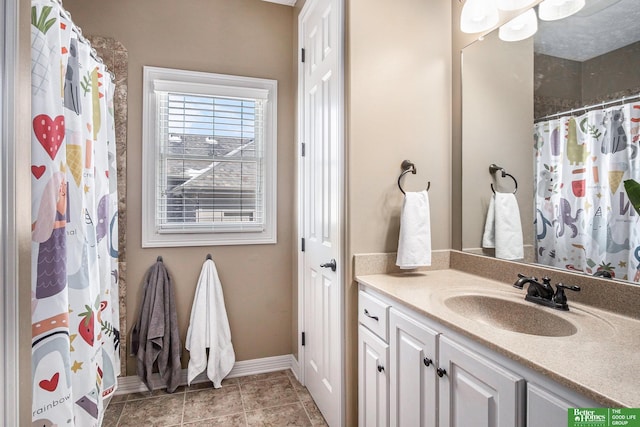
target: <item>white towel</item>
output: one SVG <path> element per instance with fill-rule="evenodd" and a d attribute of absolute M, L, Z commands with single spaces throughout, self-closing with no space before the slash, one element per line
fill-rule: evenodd
<path fill-rule="evenodd" d="M 429 199 L 427 190 L 419 192 L 406 192 L 401 215 L 398 249 L 396 265 L 403 269 L 411 269 L 423 266 L 431 266 L 431 243 Z"/>
<path fill-rule="evenodd" d="M 221 381 L 231 371 L 235 362 L 235 355 L 231 340 L 231 335 L 221 285 L 215 264 L 212 260 L 208 259 L 204 263 L 199 278 L 191 312 L 190 323 L 187 334 L 186 343 L 186 349 L 190 351 L 190 359 L 188 365 L 188 384 L 190 385 L 197 375 L 207 369 L 207 376 L 212 382 L 215 388 L 221 387 Z M 210 349 L 207 363 L 206 348 Z"/>
<path fill-rule="evenodd" d="M 511 260 L 524 258 L 523 238 L 520 215 L 516 197 L 514 193 L 503 193 L 497 192 L 491 198 L 488 210 L 482 242 L 482 246 L 486 248 L 495 248 L 495 254 L 496 258 Z"/>

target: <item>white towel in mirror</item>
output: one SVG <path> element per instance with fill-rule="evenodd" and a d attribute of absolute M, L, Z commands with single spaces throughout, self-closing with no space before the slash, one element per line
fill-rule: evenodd
<path fill-rule="evenodd" d="M 502 193 L 498 192 L 493 195 L 490 201 L 482 242 L 483 248 L 495 248 L 495 254 L 496 258 L 511 260 L 524 259 L 523 236 L 520 215 L 516 197 L 514 193 Z"/>

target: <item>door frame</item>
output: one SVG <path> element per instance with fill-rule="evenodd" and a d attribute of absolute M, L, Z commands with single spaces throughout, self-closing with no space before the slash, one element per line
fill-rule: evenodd
<path fill-rule="evenodd" d="M 20 359 L 19 278 L 19 253 L 21 249 L 18 229 L 19 215 L 24 215 L 24 211 L 18 209 L 18 204 L 31 194 L 18 185 L 19 178 L 24 178 L 24 173 L 18 173 L 16 168 L 24 167 L 25 162 L 17 160 L 24 159 L 23 150 L 18 144 L 18 138 L 21 134 L 20 125 L 19 92 L 20 70 L 19 45 L 20 39 L 19 4 L 18 0 L 0 0 L 0 9 L 2 13 L 0 20 L 0 55 L 2 67 L 0 71 L 0 136 L 3 142 L 0 148 L 0 202 L 2 209 L 0 216 L 0 278 L 1 282 L 0 297 L 0 340 L 1 344 L 0 361 L 0 425 L 20 425 L 20 405 L 26 406 L 20 399 L 23 387 L 31 382 L 20 378 L 29 362 Z"/>
<path fill-rule="evenodd" d="M 347 268 L 346 245 L 346 178 L 345 167 L 346 163 L 345 94 L 345 0 L 335 0 L 337 4 L 339 42 L 336 47 L 338 51 L 338 71 L 337 80 L 339 96 L 338 102 L 339 136 L 338 168 L 339 172 L 339 191 L 335 197 L 339 214 L 338 218 L 339 242 L 337 246 L 338 254 L 336 258 L 342 274 L 337 276 L 340 290 L 339 297 L 339 347 L 341 355 L 340 360 L 340 416 L 341 424 L 344 425 L 346 413 L 345 384 L 346 349 L 345 336 L 345 292 L 346 274 L 351 268 Z M 302 344 L 301 334 L 305 331 L 304 254 L 301 247 L 304 236 L 305 223 L 304 198 L 305 194 L 303 185 L 305 173 L 302 157 L 302 144 L 304 140 L 304 70 L 301 53 L 304 43 L 303 23 L 319 0 L 307 0 L 298 17 L 298 34 L 296 56 L 298 82 L 297 87 L 296 149 L 297 185 L 297 239 L 298 313 L 298 329 L 297 333 L 298 353 L 298 374 L 300 383 L 305 385 L 305 348 Z"/>

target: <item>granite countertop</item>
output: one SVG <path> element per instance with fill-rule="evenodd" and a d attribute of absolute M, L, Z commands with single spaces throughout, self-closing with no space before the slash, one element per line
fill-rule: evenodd
<path fill-rule="evenodd" d="M 518 362 L 595 401 L 605 407 L 640 407 L 640 320 L 571 301 L 572 291 L 566 291 L 569 302 L 570 311 L 561 311 L 524 301 L 526 290 L 518 290 L 508 284 L 452 269 L 405 273 L 360 275 L 355 278 L 358 282 L 513 360 Z M 543 311 L 538 327 L 545 329 L 544 311 L 548 312 L 548 325 L 550 330 L 559 324 L 566 323 L 554 316 L 567 320 L 578 329 L 572 335 L 559 337 L 533 335 L 505 330 L 489 323 L 468 318 L 470 311 L 462 310 L 465 314 L 451 310 L 445 302 L 449 297 L 474 294 L 496 297 L 536 307 Z M 515 317 L 524 314 L 514 310 Z M 503 320 L 509 321 L 510 312 Z M 513 318 L 514 323 L 522 320 Z"/>

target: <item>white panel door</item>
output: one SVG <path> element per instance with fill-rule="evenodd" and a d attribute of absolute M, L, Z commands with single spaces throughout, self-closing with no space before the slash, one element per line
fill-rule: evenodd
<path fill-rule="evenodd" d="M 391 351 L 389 368 L 390 376 L 390 406 L 391 426 L 412 427 L 410 426 L 437 427 L 437 378 L 436 374 L 437 332 L 392 308 L 390 312 L 390 347 Z"/>
<path fill-rule="evenodd" d="M 359 427 L 388 427 L 388 410 L 389 382 L 387 370 L 387 364 L 389 345 L 376 336 L 364 326 L 359 325 L 358 368 L 358 382 L 359 391 L 358 396 Z"/>
<path fill-rule="evenodd" d="M 342 113 L 342 16 L 340 0 L 309 0 L 300 15 L 300 43 L 305 52 L 304 61 L 300 64 L 301 118 L 301 143 L 305 144 L 304 155 L 301 159 L 301 228 L 305 246 L 301 262 L 302 297 L 304 301 L 302 325 L 306 340 L 301 360 L 304 382 L 323 415 L 330 426 L 338 426 L 343 422 L 342 303 L 343 256 L 342 251 L 343 146 Z"/>
<path fill-rule="evenodd" d="M 468 349 L 441 335 L 439 345 L 439 368 L 442 376 L 439 380 L 439 427 L 520 427 L 524 425 L 524 379 Z"/>

